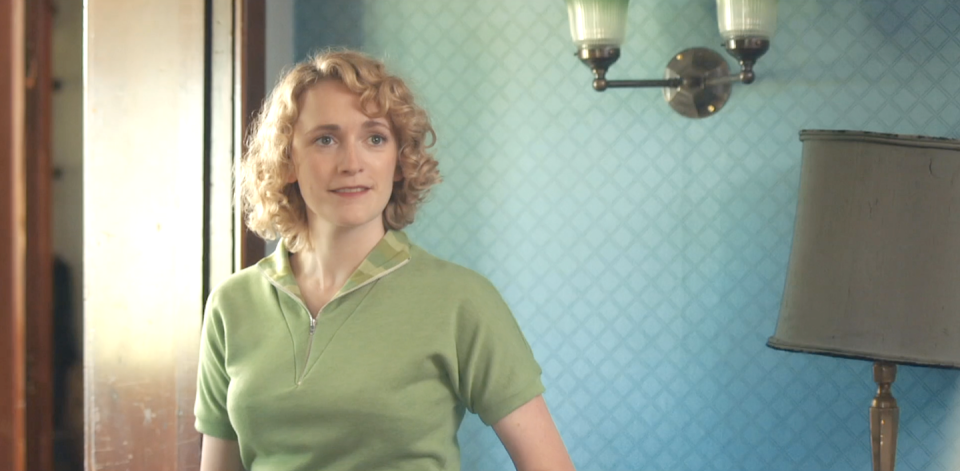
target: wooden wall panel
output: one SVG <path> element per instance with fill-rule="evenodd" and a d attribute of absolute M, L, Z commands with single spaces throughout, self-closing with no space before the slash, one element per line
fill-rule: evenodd
<path fill-rule="evenodd" d="M 0 3 L 0 463 L 9 471 L 24 471 L 26 458 L 25 424 L 25 271 L 26 226 L 25 173 L 24 163 L 25 147 L 24 97 L 25 5 L 23 0 L 7 0 Z"/>
<path fill-rule="evenodd" d="M 52 76 L 51 47 L 53 6 L 48 0 L 28 2 L 26 16 L 26 63 L 28 72 L 26 80 L 26 116 L 25 169 L 27 225 L 26 268 L 26 340 L 27 468 L 40 471 L 53 469 L 54 399 L 54 353 L 52 203 L 52 187 L 53 175 L 51 150 L 52 146 L 51 127 L 53 83 Z"/>
<path fill-rule="evenodd" d="M 193 470 L 199 467 L 199 436 L 193 429 L 196 362 L 203 301 L 205 41 L 205 5 L 194 0 L 88 0 L 86 7 L 87 43 L 84 147 L 85 431 L 86 469 L 101 471 Z"/>

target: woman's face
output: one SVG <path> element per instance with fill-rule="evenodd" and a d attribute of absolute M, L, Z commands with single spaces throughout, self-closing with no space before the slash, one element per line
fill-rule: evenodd
<path fill-rule="evenodd" d="M 297 181 L 307 208 L 309 227 L 327 230 L 357 229 L 383 232 L 382 214 L 390 198 L 394 182 L 402 179 L 397 164 L 398 147 L 392 128 L 385 118 L 372 118 L 363 112 L 358 96 L 337 80 L 325 80 L 309 88 L 300 98 L 300 115 L 295 124 L 291 150 L 295 171 L 289 182 Z"/>

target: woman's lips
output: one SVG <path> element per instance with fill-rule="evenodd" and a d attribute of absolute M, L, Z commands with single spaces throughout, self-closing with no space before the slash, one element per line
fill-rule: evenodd
<path fill-rule="evenodd" d="M 358 196 L 364 194 L 371 189 L 368 187 L 357 186 L 353 187 L 348 187 L 340 188 L 330 191 L 340 196 L 350 197 L 353 196 Z"/>

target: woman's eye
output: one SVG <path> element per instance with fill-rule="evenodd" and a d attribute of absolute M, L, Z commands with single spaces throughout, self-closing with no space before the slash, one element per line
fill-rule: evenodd
<path fill-rule="evenodd" d="M 382 145 L 386 143 L 387 139 L 385 136 L 379 135 L 374 135 L 369 138 L 370 143 L 377 146 Z"/>
<path fill-rule="evenodd" d="M 315 141 L 318 143 L 325 146 L 330 145 L 332 144 L 334 140 L 333 140 L 332 136 L 326 135 L 320 137 Z"/>

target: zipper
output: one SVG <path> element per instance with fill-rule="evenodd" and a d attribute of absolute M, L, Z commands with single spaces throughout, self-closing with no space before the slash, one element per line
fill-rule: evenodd
<path fill-rule="evenodd" d="M 317 324 L 317 320 L 327 305 L 340 296 L 335 296 L 322 306 L 315 315 L 311 315 L 309 310 L 299 297 L 293 296 L 288 290 L 288 293 L 300 302 L 306 312 L 308 313 L 310 322 L 307 349 L 305 357 L 303 369 L 297 381 L 297 386 L 301 385 L 306 374 L 314 340 Z"/>
<path fill-rule="evenodd" d="M 315 335 L 317 321 L 317 317 L 311 316 L 310 319 L 309 337 L 308 342 L 306 355 L 303 370 L 297 382 L 297 386 L 301 385 L 306 373 L 307 369 L 307 364 L 309 360 L 312 349 L 314 335 Z M 319 311 L 316 315 L 319 316 Z"/>
<path fill-rule="evenodd" d="M 297 381 L 297 386 L 301 385 L 307 371 L 317 325 L 317 319 L 329 303 L 375 281 L 398 269 L 410 261 L 409 257 L 397 265 L 373 277 L 345 292 L 339 293 L 332 298 L 317 311 L 316 315 L 310 315 L 310 312 L 306 305 L 300 297 L 295 295 L 290 291 L 268 276 L 266 277 L 271 284 L 298 302 L 308 314 L 310 318 L 310 323 L 307 350 L 303 369 Z"/>
<path fill-rule="evenodd" d="M 268 281 L 276 288 L 286 294 L 300 304 L 303 310 L 307 312 L 310 320 L 310 324 L 307 349 L 303 370 L 298 377 L 297 382 L 297 386 L 301 385 L 307 369 L 307 364 L 312 350 L 313 340 L 316 331 L 317 319 L 322 311 L 326 306 L 326 304 L 318 311 L 316 315 L 312 315 L 306 305 L 300 297 L 295 295 L 289 290 L 268 276 L 267 277 Z"/>

